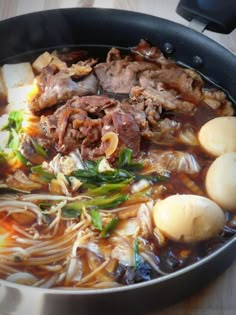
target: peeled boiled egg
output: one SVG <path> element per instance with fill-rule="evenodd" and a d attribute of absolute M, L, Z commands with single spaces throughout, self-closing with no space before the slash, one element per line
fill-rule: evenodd
<path fill-rule="evenodd" d="M 189 242 L 197 242 L 209 239 L 219 234 L 219 233 L 223 228 L 225 221 L 224 211 L 214 202 L 208 198 L 196 195 L 176 195 L 173 195 L 163 200 L 156 203 L 153 209 L 153 216 L 155 225 L 168 239 L 176 241 L 188 243 Z"/>
<path fill-rule="evenodd" d="M 219 156 L 225 153 L 232 152 L 236 152 L 236 117 L 218 117 L 209 121 L 202 126 L 200 130 L 198 135 L 199 141 L 202 147 L 209 153 L 215 156 Z"/>
<path fill-rule="evenodd" d="M 207 173 L 206 178 L 206 186 L 207 192 L 210 198 L 214 200 L 220 206 L 226 210 L 232 211 L 236 210 L 236 152 L 231 153 L 227 153 L 222 155 L 215 160 L 211 165 Z"/>

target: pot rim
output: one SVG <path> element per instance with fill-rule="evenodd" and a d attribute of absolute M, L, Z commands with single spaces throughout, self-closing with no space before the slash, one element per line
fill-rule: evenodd
<path fill-rule="evenodd" d="M 117 287 L 107 288 L 88 289 L 74 288 L 75 289 L 69 288 L 62 289 L 54 288 L 43 288 L 23 285 L 14 283 L 1 279 L 0 280 L 0 286 L 9 287 L 21 290 L 32 290 L 36 293 L 39 292 L 47 294 L 66 295 L 101 295 L 111 293 L 123 292 L 147 287 L 161 284 L 170 280 L 181 276 L 190 272 L 194 269 L 197 269 L 204 265 L 213 260 L 218 256 L 223 255 L 225 251 L 229 249 L 229 247 L 234 246 L 236 247 L 236 234 L 231 239 L 218 249 L 209 255 L 203 258 L 199 261 L 192 264 L 172 273 L 147 281 L 130 285 L 125 285 Z M 203 34 L 196 31 L 182 24 L 160 17 L 145 13 L 137 12 L 126 10 L 117 9 L 109 8 L 99 8 L 95 7 L 91 8 L 82 8 L 63 8 L 46 10 L 42 10 L 12 17 L 5 19 L 0 21 L 0 26 L 6 23 L 13 22 L 18 19 L 30 16 L 38 15 L 43 13 L 50 14 L 50 12 L 76 11 L 93 12 L 114 12 L 121 13 L 130 14 L 134 16 L 144 16 L 154 18 L 157 20 L 163 21 L 164 23 L 168 23 L 173 26 L 177 25 L 180 30 L 185 30 L 187 29 L 191 32 L 196 32 L 199 36 L 207 38 L 207 41 L 211 42 L 219 46 L 226 51 L 230 53 L 236 58 L 236 54 L 226 47 L 225 47 L 219 43 Z M 13 57 L 24 55 L 24 53 L 21 53 Z"/>
<path fill-rule="evenodd" d="M 36 287 L 18 284 L 14 283 L 1 279 L 0 280 L 0 286 L 2 285 L 6 287 L 9 287 L 21 290 L 34 290 L 36 294 L 38 292 L 36 291 L 47 294 L 66 295 L 101 295 L 109 293 L 113 293 L 122 292 L 143 288 L 156 285 L 161 284 L 170 280 L 181 276 L 190 272 L 194 269 L 197 269 L 208 263 L 213 260 L 219 255 L 223 255 L 226 250 L 229 250 L 229 247 L 236 246 L 236 235 L 221 247 L 209 255 L 194 263 L 179 270 L 169 274 L 147 281 L 130 285 L 125 285 L 117 287 L 107 288 L 88 289 L 74 288 L 75 289 L 65 287 L 65 289 Z"/>

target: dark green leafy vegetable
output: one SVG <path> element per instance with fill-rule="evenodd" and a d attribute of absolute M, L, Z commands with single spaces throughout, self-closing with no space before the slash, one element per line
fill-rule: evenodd
<path fill-rule="evenodd" d="M 31 141 L 36 152 L 41 156 L 45 158 L 48 158 L 48 155 L 46 151 L 33 139 L 31 139 Z"/>
<path fill-rule="evenodd" d="M 102 225 L 101 216 L 99 212 L 100 211 L 94 210 L 96 209 L 91 209 L 90 213 L 92 220 L 92 222 L 95 227 L 96 228 L 101 231 L 102 229 Z"/>
<path fill-rule="evenodd" d="M 100 236 L 103 238 L 107 238 L 112 234 L 116 227 L 119 221 L 119 218 L 117 217 L 113 217 L 115 218 L 112 218 L 110 222 L 102 229 Z"/>

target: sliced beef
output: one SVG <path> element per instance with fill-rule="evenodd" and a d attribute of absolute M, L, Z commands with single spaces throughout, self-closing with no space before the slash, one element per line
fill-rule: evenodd
<path fill-rule="evenodd" d="M 107 108 L 112 107 L 110 108 L 116 107 L 117 103 L 117 101 L 116 100 L 105 95 L 102 95 L 98 96 L 93 96 L 75 97 L 70 101 L 66 104 L 72 108 L 78 109 L 78 108 L 83 110 L 91 114 L 98 114 L 103 111 Z"/>
<path fill-rule="evenodd" d="M 149 99 L 138 102 L 136 102 L 131 100 L 127 101 L 127 100 L 122 102 L 121 105 L 121 109 L 125 112 L 131 114 L 134 118 L 140 130 L 141 136 L 145 138 L 146 139 L 151 139 L 153 135 L 152 128 L 156 126 L 160 118 L 161 107 L 157 104 L 153 103 L 153 101 Z"/>
<path fill-rule="evenodd" d="M 147 60 L 154 61 L 163 67 L 170 65 L 172 66 L 174 63 L 170 60 L 165 58 L 160 49 L 154 46 L 153 46 L 148 42 L 143 39 L 141 39 L 138 45 L 132 49 L 132 51 L 135 55 L 135 59 L 139 61 L 142 60 Z"/>
<path fill-rule="evenodd" d="M 94 74 L 90 74 L 83 79 L 77 82 L 77 83 L 79 94 L 77 94 L 75 95 L 81 96 L 92 95 L 96 95 L 98 91 L 98 82 Z"/>
<path fill-rule="evenodd" d="M 64 105 L 59 108 L 51 115 L 45 116 L 41 116 L 40 123 L 45 135 L 49 138 L 54 140 L 57 151 L 64 153 L 67 153 L 77 148 L 81 149 L 82 157 L 91 159 L 101 155 L 105 150 L 98 149 L 101 143 L 102 129 L 104 127 L 103 120 L 105 114 L 104 110 L 110 106 L 114 108 L 118 102 L 113 99 L 111 99 L 106 96 L 84 96 L 82 97 L 75 97 L 70 100 Z"/>
<path fill-rule="evenodd" d="M 57 54 L 58 58 L 67 64 L 68 66 L 80 61 L 86 59 L 88 55 L 87 51 L 83 50 L 75 50 L 73 51 L 58 51 Z"/>
<path fill-rule="evenodd" d="M 46 136 L 46 137 L 51 138 L 51 139 L 56 138 L 57 126 L 57 116 L 54 114 L 55 115 L 41 116 L 40 121 L 40 125 L 43 131 Z"/>
<path fill-rule="evenodd" d="M 144 61 L 139 62 L 133 61 L 135 62 L 124 60 L 114 60 L 110 62 L 100 63 L 95 66 L 95 72 L 98 78 L 100 84 L 105 91 L 114 93 L 127 94 L 129 93 L 132 87 L 138 84 L 138 79 L 141 73 L 146 70 L 153 70 L 159 68 L 159 66 L 155 64 Z"/>
<path fill-rule="evenodd" d="M 176 89 L 183 96 L 181 97 L 186 99 L 184 100 L 199 101 L 201 96 L 201 92 L 202 82 L 199 80 L 193 79 L 193 77 L 188 74 L 185 70 L 177 67 L 173 67 L 168 69 L 163 69 L 152 71 L 146 71 L 140 75 L 139 81 L 141 86 L 146 88 L 147 87 L 151 87 L 156 88 L 160 82 L 167 84 L 169 88 Z"/>
<path fill-rule="evenodd" d="M 140 130 L 141 136 L 142 136 L 148 139 L 151 138 L 152 134 L 152 132 L 149 127 L 149 125 L 145 111 L 145 102 L 137 103 L 133 103 L 126 100 L 121 103 L 121 108 L 125 113 L 130 114 L 133 116 Z"/>
<path fill-rule="evenodd" d="M 119 139 L 123 142 L 124 146 L 129 148 L 133 150 L 133 155 L 136 156 L 140 150 L 140 146 L 141 138 L 140 131 L 137 123 L 132 115 L 119 111 L 113 111 L 112 116 L 113 122 L 115 129 L 119 136 Z"/>
<path fill-rule="evenodd" d="M 40 124 L 46 136 L 50 138 L 54 139 L 56 148 L 59 152 L 67 153 L 77 148 L 80 148 L 82 157 L 88 159 L 95 159 L 104 154 L 105 150 L 105 147 L 101 140 L 102 135 L 109 131 L 114 131 L 119 135 L 120 145 L 128 147 L 132 149 L 135 155 L 139 152 L 141 137 L 139 127 L 133 115 L 129 113 L 125 113 L 120 107 L 118 102 L 105 96 L 85 96 L 83 97 L 75 97 L 57 110 L 53 115 L 43 116 L 41 118 Z M 105 112 L 110 106 L 113 110 L 107 113 Z"/>
<path fill-rule="evenodd" d="M 165 89 L 165 85 L 162 83 L 158 83 L 155 88 L 149 86 L 145 88 L 141 87 L 134 87 L 131 91 L 130 96 L 135 100 L 141 101 L 146 100 L 151 100 L 156 107 L 160 106 L 160 107 L 165 109 L 166 110 L 177 110 L 185 112 L 189 112 L 193 110 L 195 108 L 195 104 L 192 103 L 181 99 L 178 97 L 180 97 L 176 91 L 172 89 Z M 161 108 L 160 111 L 161 113 Z"/>
<path fill-rule="evenodd" d="M 121 57 L 120 50 L 116 48 L 113 47 L 108 53 L 107 55 L 106 62 L 108 63 L 114 60 L 119 60 L 123 59 Z"/>
<path fill-rule="evenodd" d="M 48 67 L 42 70 L 42 72 L 37 79 L 37 81 L 40 91 L 39 95 L 30 103 L 29 107 L 32 112 L 36 113 L 44 109 L 52 106 L 56 104 L 64 102 L 76 95 L 81 96 L 88 95 L 97 94 L 98 86 L 96 77 L 92 74 L 89 75 L 77 82 L 73 81 L 70 75 L 62 71 L 56 72 L 55 74 L 55 69 Z"/>
<path fill-rule="evenodd" d="M 226 94 L 222 91 L 214 89 L 204 89 L 203 92 L 203 101 L 215 111 L 216 111 L 219 116 L 230 116 L 234 114 L 234 110 L 232 104 L 227 98 Z"/>

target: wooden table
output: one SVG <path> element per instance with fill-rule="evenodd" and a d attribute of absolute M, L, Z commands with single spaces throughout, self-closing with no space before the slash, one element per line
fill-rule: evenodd
<path fill-rule="evenodd" d="M 163 17 L 186 25 L 188 23 L 185 21 L 174 12 L 178 1 L 176 0 L 105 0 L 0 0 L 0 20 L 17 15 L 40 10 L 68 7 L 80 7 L 84 6 L 91 7 L 91 6 L 98 7 L 123 9 L 146 13 Z M 236 262 L 231 267 L 222 274 L 219 278 L 196 294 L 181 302 L 162 311 L 152 313 L 147 315 L 236 315 Z M 236 30 L 229 35 L 224 35 L 214 34 L 210 32 L 205 32 L 206 35 L 216 40 L 236 53 Z M 24 314 L 27 315 L 34 315 L 32 314 Z"/>

